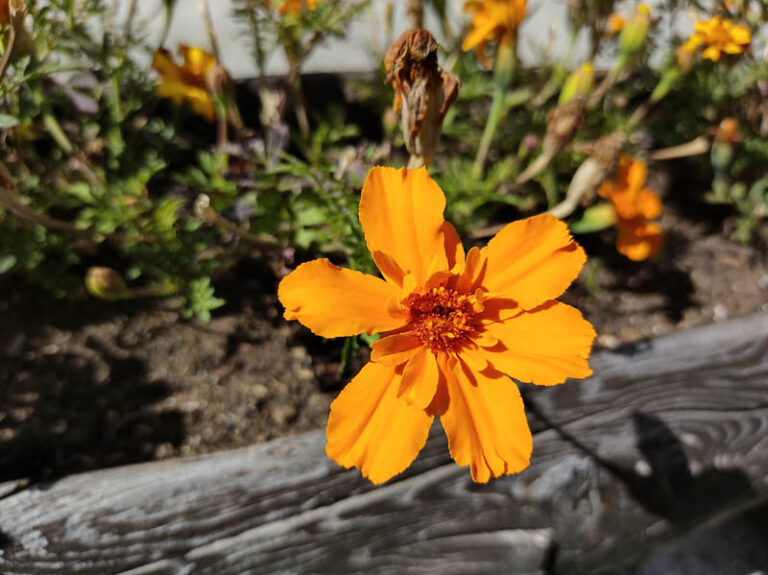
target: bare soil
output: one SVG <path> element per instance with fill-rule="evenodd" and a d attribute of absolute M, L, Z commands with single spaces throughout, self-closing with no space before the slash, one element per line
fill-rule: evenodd
<path fill-rule="evenodd" d="M 5 289 L 0 308 L 0 481 L 23 477 L 48 478 L 107 466 L 229 449 L 324 426 L 332 398 L 367 357 L 362 349 L 344 376 L 339 375 L 340 343 L 320 340 L 296 324 L 284 323 L 275 294 L 276 279 L 263 269 L 243 269 L 219 289 L 229 302 L 207 326 L 180 318 L 178 305 L 168 300 L 116 304 L 90 300 L 74 307 L 31 291 Z M 768 310 L 768 261 L 762 250 L 733 243 L 723 235 L 723 218 L 693 220 L 681 217 L 672 205 L 662 220 L 668 235 L 664 257 L 654 262 L 633 263 L 616 254 L 608 236 L 587 236 L 579 239 L 594 257 L 563 300 L 579 307 L 598 330 L 597 348 L 611 348 L 679 330 Z"/>

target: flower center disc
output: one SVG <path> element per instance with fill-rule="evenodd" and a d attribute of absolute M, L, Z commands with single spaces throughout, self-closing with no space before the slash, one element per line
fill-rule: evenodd
<path fill-rule="evenodd" d="M 412 333 L 418 337 L 423 343 L 433 351 L 456 352 L 476 330 L 474 322 L 476 314 L 482 311 L 483 306 L 475 295 L 461 294 L 454 290 L 443 287 L 436 287 L 422 294 L 412 294 L 407 298 L 406 305 L 410 311 L 412 326 Z"/>

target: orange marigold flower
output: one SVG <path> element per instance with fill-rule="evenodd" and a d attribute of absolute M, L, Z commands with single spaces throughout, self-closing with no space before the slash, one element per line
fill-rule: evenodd
<path fill-rule="evenodd" d="M 471 29 L 463 42 L 462 47 L 464 51 L 475 50 L 478 58 L 483 65 L 490 67 L 485 51 L 488 44 L 494 42 L 506 44 L 515 40 L 518 28 L 525 16 L 527 0 L 470 0 L 465 3 L 464 9 L 472 15 Z"/>
<path fill-rule="evenodd" d="M 645 163 L 627 156 L 622 156 L 619 165 L 615 180 L 604 181 L 598 190 L 600 196 L 609 200 L 614 207 L 618 231 L 617 250 L 631 260 L 640 261 L 653 257 L 659 253 L 663 244 L 664 235 L 660 225 L 656 222 L 648 221 L 660 217 L 662 210 L 660 199 L 651 189 L 644 187 L 647 174 L 647 168 Z"/>
<path fill-rule="evenodd" d="M 311 11 L 315 9 L 318 0 L 284 0 L 278 10 L 281 15 L 290 14 L 296 15 L 301 13 L 302 9 L 305 8 Z"/>
<path fill-rule="evenodd" d="M 384 482 L 408 467 L 425 443 L 435 415 L 440 417 L 453 459 L 461 466 L 470 465 L 473 480 L 481 482 L 526 468 L 533 446 L 518 387 L 506 376 L 540 385 L 560 384 L 569 377 L 584 378 L 592 373 L 587 361 L 596 331 L 575 308 L 556 301 L 578 274 L 587 257 L 572 237 L 564 223 L 547 214 L 508 224 L 482 249 L 472 248 L 466 255 L 456 230 L 443 219 L 446 197 L 424 168 L 413 170 L 378 167 L 371 170 L 363 187 L 359 213 L 367 244 L 384 279 L 336 267 L 324 258 L 303 264 L 281 281 L 278 292 L 287 320 L 298 320 L 317 334 L 326 338 L 378 333 L 382 336 L 372 347 L 371 359 L 333 402 L 327 428 L 326 454 L 344 467 L 356 467 L 374 483 Z"/>
<path fill-rule="evenodd" d="M 183 44 L 178 48 L 182 58 L 182 65 L 177 64 L 166 49 L 161 49 L 156 52 L 153 59 L 152 66 L 161 77 L 155 89 L 160 97 L 172 99 L 176 104 L 188 103 L 195 112 L 213 123 L 216 117 L 216 111 L 213 98 L 208 87 L 208 75 L 217 65 L 215 56 L 200 48 Z"/>
<path fill-rule="evenodd" d="M 751 33 L 748 27 L 736 24 L 730 20 L 718 17 L 714 17 L 706 21 L 699 21 L 694 24 L 694 34 L 684 43 L 687 49 L 693 51 L 703 46 L 702 57 L 716 62 L 720 60 L 723 53 L 730 54 L 739 54 L 747 50 L 751 42 Z"/>

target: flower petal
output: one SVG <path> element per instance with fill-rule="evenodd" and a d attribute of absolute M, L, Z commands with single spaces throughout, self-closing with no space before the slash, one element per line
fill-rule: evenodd
<path fill-rule="evenodd" d="M 445 250 L 448 262 L 448 268 L 452 269 L 458 264 L 463 264 L 465 259 L 465 251 L 459 235 L 453 225 L 448 222 L 444 222 L 442 228 L 444 239 Z"/>
<path fill-rule="evenodd" d="M 470 465 L 473 481 L 484 483 L 491 478 L 521 471 L 528 466 L 532 448 L 532 438 L 527 422 L 521 397 L 517 386 L 504 375 L 493 370 L 472 373 L 465 364 L 459 362 L 454 370 L 448 369 L 445 378 L 449 398 L 447 407 L 440 417 L 448 439 L 450 453 L 457 464 L 463 466 Z"/>
<path fill-rule="evenodd" d="M 405 333 L 384 337 L 375 342 L 371 346 L 371 361 L 385 365 L 395 367 L 399 366 L 408 361 L 417 353 L 422 344 L 420 339 L 413 335 Z"/>
<path fill-rule="evenodd" d="M 445 249 L 443 212 L 445 207 L 445 196 L 437 184 L 430 177 L 425 168 L 415 170 L 375 167 L 370 171 L 363 187 L 359 212 L 368 247 L 371 253 L 382 252 L 391 258 L 405 274 L 412 273 L 416 278 L 420 286 L 432 272 L 449 270 Z M 388 280 L 397 283 L 397 278 L 390 275 L 389 267 L 385 266 L 381 271 Z"/>
<path fill-rule="evenodd" d="M 658 195 L 648 188 L 643 188 L 638 192 L 635 202 L 636 200 L 637 212 L 647 219 L 653 219 L 659 217 L 662 212 L 662 206 L 661 201 Z"/>
<path fill-rule="evenodd" d="M 407 468 L 425 444 L 433 418 L 422 409 L 409 405 L 397 396 L 401 378 L 393 368 L 374 363 L 367 363 L 360 372 L 342 391 L 332 404 L 327 429 L 326 454 L 345 468 L 356 467 L 374 483 L 382 483 Z"/>
<path fill-rule="evenodd" d="M 620 171 L 625 170 L 626 176 L 626 186 L 629 191 L 636 191 L 641 189 L 645 182 L 647 177 L 647 166 L 645 162 L 627 156 L 623 156 L 621 159 Z"/>
<path fill-rule="evenodd" d="M 492 366 L 521 382 L 531 382 L 538 385 L 552 385 L 561 383 L 570 377 L 583 378 L 593 374 L 587 362 L 596 333 L 591 324 L 585 320 L 577 309 L 559 302 L 549 302 L 540 307 L 497 323 L 491 323 L 486 326 L 487 331 L 499 340 L 499 345 L 480 349 Z"/>
<path fill-rule="evenodd" d="M 647 222 L 641 219 L 619 222 L 616 246 L 617 250 L 628 258 L 634 261 L 641 261 L 657 256 L 663 246 L 664 236 L 661 226 L 655 222 Z"/>
<path fill-rule="evenodd" d="M 495 33 L 498 23 L 484 14 L 476 15 L 472 24 L 472 28 L 468 33 L 462 43 L 462 50 L 467 51 L 471 50 L 485 43 L 494 39 Z"/>
<path fill-rule="evenodd" d="M 481 252 L 488 260 L 486 272 L 482 285 L 492 293 L 515 299 L 523 309 L 530 309 L 561 295 L 577 276 L 586 260 L 585 252 L 572 238 L 566 224 L 549 214 L 543 214 L 509 224 L 496 235 Z"/>
<path fill-rule="evenodd" d="M 487 260 L 483 256 L 477 247 L 472 247 L 467 255 L 464 268 L 456 281 L 456 289 L 461 293 L 468 293 L 472 292 L 478 287 L 480 282 L 484 276 L 486 271 Z"/>
<path fill-rule="evenodd" d="M 152 64 L 152 68 L 156 71 L 165 82 L 170 82 L 179 81 L 181 76 L 179 68 L 172 58 L 169 52 L 164 49 L 159 49 L 154 53 Z"/>
<path fill-rule="evenodd" d="M 434 354 L 427 348 L 422 345 L 411 358 L 402 372 L 402 379 L 398 393 L 398 397 L 402 397 L 408 404 L 424 409 L 432 402 L 436 392 L 439 377 L 438 368 Z"/>
<path fill-rule="evenodd" d="M 287 320 L 296 319 L 318 335 L 328 338 L 354 335 L 364 332 L 370 334 L 394 329 L 406 324 L 407 315 L 390 311 L 388 305 L 391 300 L 399 297 L 399 289 L 376 277 L 366 275 L 356 271 L 339 268 L 326 259 L 319 259 L 302 264 L 281 281 L 278 290 L 278 297 L 286 310 L 284 316 Z"/>

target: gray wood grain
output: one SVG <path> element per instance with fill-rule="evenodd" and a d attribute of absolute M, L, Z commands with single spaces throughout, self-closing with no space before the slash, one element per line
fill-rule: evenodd
<path fill-rule="evenodd" d="M 435 428 L 422 455 L 406 473 L 381 488 L 374 488 L 353 471 L 343 471 L 325 457 L 321 430 L 212 456 L 137 465 L 68 477 L 52 483 L 33 485 L 0 499 L 0 573 L 124 573 L 149 575 L 194 573 L 574 573 L 612 569 L 714 517 L 727 514 L 768 494 L 768 315 L 764 314 L 654 340 L 622 351 L 597 353 L 593 358 L 595 377 L 552 388 L 523 387 L 535 433 L 532 466 L 523 473 L 482 485 L 472 484 L 467 470 L 451 464 L 441 431 Z"/>

